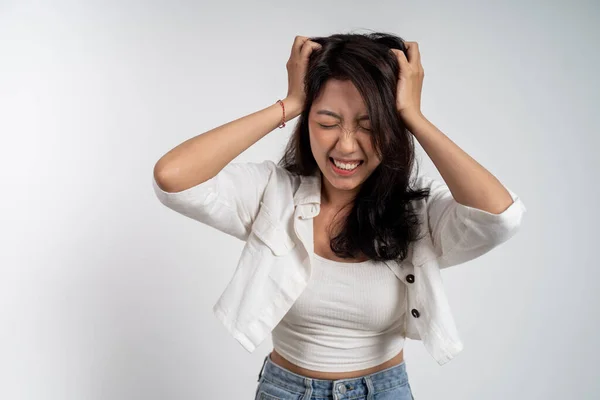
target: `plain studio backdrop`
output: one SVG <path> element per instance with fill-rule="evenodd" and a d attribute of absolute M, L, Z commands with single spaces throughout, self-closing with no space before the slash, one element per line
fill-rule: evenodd
<path fill-rule="evenodd" d="M 594 2 L 498 2 L 390 1 L 214 2 L 187 1 L 117 2 L 0 1 L 0 111 L 1 153 L 0 398 L 13 400 L 252 399 L 263 358 L 272 348 L 270 336 L 252 354 L 243 349 L 212 314 L 212 307 L 232 275 L 244 243 L 165 208 L 154 195 L 151 182 L 154 164 L 164 153 L 190 137 L 273 104 L 287 94 L 287 62 L 294 37 L 385 30 L 420 44 L 425 75 L 421 108 L 426 117 L 522 198 L 528 210 L 519 233 L 506 243 L 474 261 L 443 271 L 444 284 L 465 348 L 452 362 L 440 367 L 419 341 L 408 341 L 404 355 L 416 399 L 598 399 L 600 388 L 598 330 L 600 326 L 600 269 L 598 261 L 598 146 L 600 97 L 598 52 L 600 7 Z M 234 161 L 278 160 L 297 120 L 293 120 L 283 129 L 275 129 Z M 421 172 L 441 177 L 425 152 L 417 145 Z"/>

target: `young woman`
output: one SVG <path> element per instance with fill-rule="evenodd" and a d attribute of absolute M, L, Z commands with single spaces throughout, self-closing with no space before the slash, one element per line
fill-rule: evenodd
<path fill-rule="evenodd" d="M 154 190 L 162 203 L 176 211 L 246 242 L 233 278 L 212 311 L 236 340 L 251 353 L 270 333 L 275 347 L 264 359 L 256 392 L 257 399 L 413 399 L 402 348 L 406 338 L 420 339 L 439 364 L 447 362 L 463 349 L 441 284 L 440 269 L 475 259 L 510 238 L 518 230 L 525 207 L 519 198 L 426 119 L 419 108 L 424 74 L 417 44 L 386 33 L 342 34 L 313 38 L 296 36 L 288 63 L 288 95 L 283 101 L 187 140 L 163 156 L 154 167 Z M 300 115 L 281 162 L 233 163 L 233 159 L 272 130 Z M 418 140 L 443 177 L 444 182 L 421 175 L 411 182 L 414 160 L 414 137 Z"/>

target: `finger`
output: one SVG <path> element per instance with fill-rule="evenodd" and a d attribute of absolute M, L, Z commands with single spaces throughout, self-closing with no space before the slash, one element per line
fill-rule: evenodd
<path fill-rule="evenodd" d="M 407 46 L 408 58 L 409 62 L 414 65 L 419 65 L 421 61 L 420 58 L 420 53 L 419 49 L 418 44 L 417 42 L 407 42 Z"/>
<path fill-rule="evenodd" d="M 304 43 L 308 40 L 308 37 L 302 36 L 296 36 L 292 49 L 292 54 L 294 53 L 298 54 L 300 53 Z"/>
<path fill-rule="evenodd" d="M 322 46 L 318 43 L 309 40 L 305 42 L 301 50 L 301 54 L 302 58 L 307 58 L 311 54 L 313 50 L 317 50 L 321 48 Z"/>
<path fill-rule="evenodd" d="M 401 71 L 408 66 L 409 63 L 407 58 L 404 52 L 398 49 L 392 49 L 392 51 L 396 54 L 398 61 L 400 65 L 400 69 Z"/>

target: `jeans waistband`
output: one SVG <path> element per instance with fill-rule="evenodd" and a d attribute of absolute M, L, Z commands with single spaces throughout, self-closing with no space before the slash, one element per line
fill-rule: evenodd
<path fill-rule="evenodd" d="M 285 389 L 299 394 L 303 394 L 309 391 L 311 396 L 320 397 L 324 397 L 333 396 L 334 391 L 338 396 L 343 395 L 353 397 L 363 396 L 369 393 L 375 393 L 387 390 L 397 386 L 406 384 L 408 380 L 405 361 L 383 370 L 373 373 L 358 377 L 332 380 L 316 379 L 297 374 L 272 362 L 269 353 L 265 358 L 260 373 L 259 371 L 258 380 L 264 376 L 266 380 Z"/>

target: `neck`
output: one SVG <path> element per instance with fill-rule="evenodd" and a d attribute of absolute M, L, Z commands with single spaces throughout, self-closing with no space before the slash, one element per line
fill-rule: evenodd
<path fill-rule="evenodd" d="M 321 174 L 322 183 L 321 188 L 321 204 L 329 207 L 338 208 L 342 208 L 350 204 L 355 198 L 358 193 L 359 187 L 352 190 L 346 190 L 338 189 L 332 186 L 328 180 Z"/>

